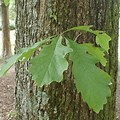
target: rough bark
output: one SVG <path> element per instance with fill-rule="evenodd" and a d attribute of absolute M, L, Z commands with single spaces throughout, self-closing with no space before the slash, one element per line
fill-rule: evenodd
<path fill-rule="evenodd" d="M 112 38 L 110 45 L 110 49 L 108 57 L 108 63 L 106 69 L 111 75 L 114 78 L 112 88 L 111 86 L 112 95 L 109 99 L 107 105 L 104 106 L 104 110 L 97 114 L 88 108 L 87 104 L 83 102 L 81 97 L 76 90 L 71 72 L 71 65 L 65 73 L 64 77 L 64 81 L 60 83 L 53 83 L 48 87 L 38 88 L 31 79 L 31 74 L 30 76 L 28 72 L 29 62 L 25 63 L 22 67 L 20 61 L 16 66 L 16 87 L 15 91 L 16 99 L 16 109 L 19 114 L 17 120 L 114 120 L 116 116 L 115 111 L 115 103 L 116 85 L 117 63 L 117 48 L 118 42 L 117 44 L 118 36 L 118 5 L 117 7 L 118 1 L 116 0 L 57 0 L 32 0 L 28 1 L 26 0 L 20 1 L 22 0 L 16 0 L 17 13 L 16 26 L 16 53 L 19 48 L 23 47 L 28 46 L 43 38 L 59 33 L 71 27 L 79 25 L 93 25 L 95 29 L 104 30 L 108 32 Z M 94 43 L 94 37 L 89 34 L 84 33 L 78 38 L 77 42 L 83 43 L 84 42 L 90 42 Z M 75 37 L 79 33 L 71 33 L 67 36 Z"/>
<path fill-rule="evenodd" d="M 3 57 L 7 57 L 11 56 L 12 52 L 11 49 L 10 36 L 9 21 L 9 4 L 7 7 L 4 3 L 3 0 L 1 0 L 2 4 L 1 3 L 2 17 L 2 36 L 3 40 L 2 55 Z"/>

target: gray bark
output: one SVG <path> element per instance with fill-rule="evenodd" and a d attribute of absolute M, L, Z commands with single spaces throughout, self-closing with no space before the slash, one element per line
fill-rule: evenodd
<path fill-rule="evenodd" d="M 28 72 L 29 61 L 25 63 L 22 67 L 20 62 L 16 64 L 16 87 L 15 91 L 16 103 L 16 110 L 18 111 L 19 115 L 16 120 L 114 120 L 116 116 L 115 115 L 115 104 L 116 84 L 117 62 L 117 58 L 118 22 L 118 0 L 73 0 L 75 1 L 67 0 L 34 0 L 26 1 L 16 0 L 17 15 L 16 24 L 16 53 L 19 48 L 29 46 L 41 39 L 61 32 L 71 27 L 79 25 L 93 25 L 95 29 L 104 30 L 108 32 L 112 38 L 110 45 L 110 49 L 108 59 L 108 63 L 106 69 L 111 75 L 114 78 L 112 88 L 111 86 L 112 95 L 109 99 L 107 105 L 104 106 L 104 110 L 99 113 L 100 114 L 96 114 L 91 110 L 89 109 L 86 103 L 84 103 L 81 97 L 77 92 L 75 86 L 73 82 L 73 78 L 71 72 L 71 65 L 66 73 L 65 71 L 64 81 L 60 83 L 52 83 L 47 89 L 46 87 L 40 88 L 36 87 L 35 83 L 32 81 L 31 76 Z M 78 38 L 77 42 L 81 43 L 86 42 L 90 42 L 94 43 L 94 37 L 89 34 L 84 33 Z M 67 34 L 68 36 L 75 37 L 78 33 L 74 33 Z"/>

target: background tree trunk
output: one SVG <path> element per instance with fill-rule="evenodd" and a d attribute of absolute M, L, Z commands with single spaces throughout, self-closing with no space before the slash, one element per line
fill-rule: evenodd
<path fill-rule="evenodd" d="M 113 78 L 114 78 L 112 88 L 111 86 L 112 95 L 109 99 L 107 105 L 104 106 L 104 110 L 97 114 L 88 108 L 87 104 L 83 102 L 82 98 L 77 92 L 75 86 L 73 82 L 73 78 L 71 72 L 71 65 L 65 73 L 64 81 L 60 83 L 52 83 L 48 88 L 42 87 L 44 88 L 38 88 L 31 79 L 31 77 L 28 73 L 29 62 L 25 63 L 23 67 L 21 67 L 21 62 L 17 63 L 16 68 L 16 87 L 15 91 L 16 103 L 16 109 L 19 114 L 17 120 L 114 120 L 116 116 L 115 109 L 116 82 L 117 66 L 117 56 L 118 34 L 118 0 L 72 0 L 74 1 L 68 0 L 29 0 L 31 1 L 26 0 L 22 1 L 20 0 L 16 0 L 17 13 L 16 26 L 16 53 L 19 48 L 28 46 L 34 43 L 40 39 L 59 33 L 71 27 L 79 25 L 93 25 L 95 29 L 104 30 L 108 32 L 112 38 L 110 45 L 110 49 L 108 59 L 108 63 L 106 69 Z M 81 43 L 86 42 L 90 42 L 95 43 L 93 35 L 83 33 L 78 39 L 77 41 Z M 79 33 L 71 33 L 67 36 L 75 37 Z"/>
<path fill-rule="evenodd" d="M 3 51 L 2 49 L 2 55 L 3 57 L 7 57 L 11 56 L 12 53 L 11 50 L 10 35 L 9 20 L 9 4 L 7 7 L 4 3 L 3 0 L 1 0 L 2 4 L 1 6 L 2 14 L 2 28 L 3 42 L 3 49 L 2 47 Z"/>

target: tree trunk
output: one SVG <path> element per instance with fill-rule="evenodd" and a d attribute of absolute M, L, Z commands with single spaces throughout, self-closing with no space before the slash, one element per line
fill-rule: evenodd
<path fill-rule="evenodd" d="M 42 87 L 44 88 L 38 88 L 31 79 L 31 75 L 28 74 L 29 61 L 21 67 L 21 62 L 17 63 L 16 68 L 16 87 L 15 91 L 16 103 L 16 109 L 19 114 L 17 120 L 113 120 L 116 118 L 115 107 L 116 84 L 117 64 L 117 56 L 118 34 L 118 1 L 116 0 L 71 0 L 29 0 L 31 1 L 26 0 L 22 1 L 20 0 L 16 0 L 17 13 L 16 26 L 16 53 L 19 48 L 23 47 L 28 46 L 43 38 L 59 33 L 71 27 L 79 25 L 93 25 L 95 29 L 104 30 L 108 32 L 112 38 L 110 45 L 110 49 L 108 57 L 108 63 L 106 69 L 114 79 L 111 89 L 112 91 L 112 95 L 109 99 L 107 105 L 104 106 L 104 110 L 97 114 L 88 108 L 87 104 L 83 102 L 81 96 L 77 92 L 73 80 L 71 72 L 71 67 L 69 66 L 68 72 L 65 72 L 64 81 L 60 83 L 52 83 L 48 88 Z M 80 43 L 86 42 L 90 42 L 95 43 L 94 37 L 89 34 L 84 33 L 76 40 Z M 68 35 L 72 37 L 76 37 L 78 33 L 73 32 Z"/>
<path fill-rule="evenodd" d="M 10 36 L 9 21 L 9 11 L 8 13 L 9 9 L 9 4 L 7 7 L 4 3 L 3 0 L 2 1 L 2 6 L 1 4 L 2 8 L 1 6 L 2 14 L 2 28 L 3 42 L 2 55 L 3 57 L 7 57 L 11 56 L 12 53 L 11 50 Z"/>

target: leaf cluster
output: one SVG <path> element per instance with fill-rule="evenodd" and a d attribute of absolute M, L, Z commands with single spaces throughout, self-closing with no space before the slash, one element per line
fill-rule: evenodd
<path fill-rule="evenodd" d="M 92 30 L 90 26 L 79 26 L 67 30 L 64 32 L 62 34 L 50 37 L 44 40 L 40 41 L 36 43 L 32 46 L 27 48 L 22 48 L 19 52 L 19 53 L 13 56 L 9 59 L 6 62 L 0 71 L 0 76 L 1 76 L 5 75 L 8 70 L 17 62 L 20 61 L 24 62 L 28 60 L 34 53 L 37 49 L 41 48 L 40 53 L 31 60 L 31 66 L 29 70 L 32 75 L 32 79 L 36 82 L 37 85 L 41 87 L 44 85 L 48 85 L 54 81 L 59 82 L 63 81 L 63 72 L 67 70 L 68 68 L 69 62 L 68 64 L 68 59 L 72 61 L 73 62 L 72 71 L 73 74 L 75 79 L 74 81 L 78 92 L 81 92 L 82 97 L 85 102 L 87 102 L 88 106 L 98 113 L 102 108 L 103 110 L 103 106 L 107 101 L 107 97 L 111 94 L 109 86 L 111 83 L 111 77 L 104 71 L 95 65 L 100 62 L 104 67 L 106 65 L 107 61 L 105 57 L 105 52 L 107 53 L 109 49 L 109 42 L 111 39 L 105 32 L 101 31 Z M 92 33 L 96 36 L 96 43 L 98 46 L 96 47 L 90 43 L 80 44 L 76 43 L 73 39 L 67 38 L 65 37 L 64 33 L 68 32 L 74 30 L 80 30 Z M 62 44 L 64 39 L 65 45 Z M 66 58 L 67 55 L 67 60 Z"/>

